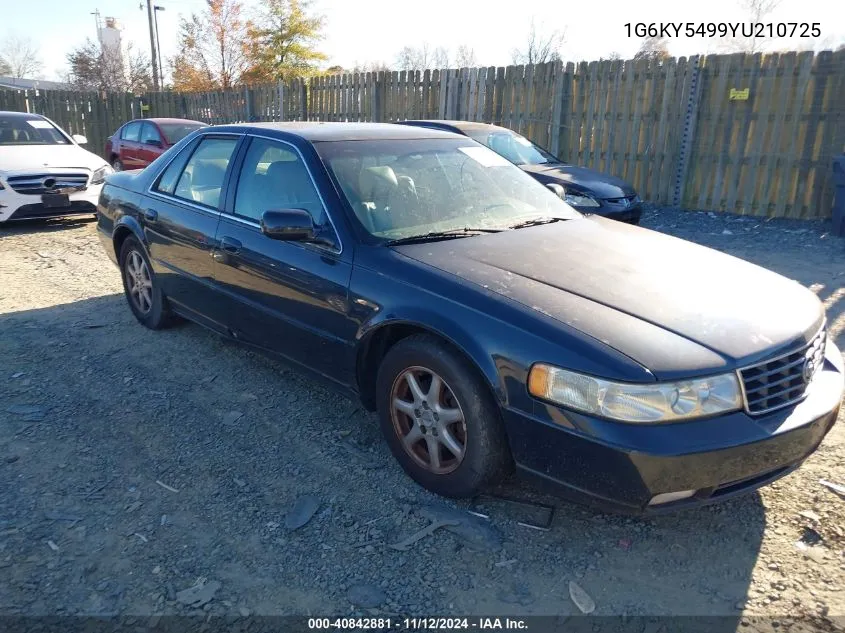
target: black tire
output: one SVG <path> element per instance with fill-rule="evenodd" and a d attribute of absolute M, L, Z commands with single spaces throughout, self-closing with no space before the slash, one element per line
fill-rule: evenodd
<path fill-rule="evenodd" d="M 143 325 L 154 330 L 161 329 L 172 323 L 173 317 L 167 301 L 158 284 L 147 254 L 136 238 L 128 236 L 121 247 L 119 262 L 125 295 L 130 308 L 138 321 Z M 146 269 L 150 284 L 148 298 L 139 299 L 137 294 L 130 289 L 130 280 L 134 277 L 132 273 L 133 267 L 138 261 L 138 256 Z"/>
<path fill-rule="evenodd" d="M 115 172 L 123 171 L 124 167 L 122 161 L 118 158 L 120 157 L 115 157 L 112 162 L 112 168 L 113 168 Z"/>
<path fill-rule="evenodd" d="M 431 335 L 419 334 L 403 339 L 388 351 L 379 368 L 377 378 L 377 405 L 382 431 L 392 452 L 408 475 L 423 487 L 442 496 L 458 498 L 472 497 L 504 477 L 512 468 L 512 460 L 499 409 L 478 371 L 458 352 L 441 340 Z M 413 414 L 395 409 L 393 403 L 402 381 L 407 381 L 407 374 L 418 372 L 419 386 L 423 386 L 427 370 L 440 378 L 452 408 L 437 409 L 442 413 L 459 410 L 464 422 L 454 422 L 449 434 L 452 438 L 463 438 L 463 456 L 459 459 L 447 448 L 437 448 L 438 455 L 445 455 L 447 463 L 452 458 L 449 472 L 433 472 L 429 440 L 441 428 L 441 437 L 445 437 L 442 428 L 430 416 L 427 422 L 419 416 L 432 413 L 415 409 Z M 420 427 L 429 437 L 417 439 L 414 448 L 407 448 L 401 437 L 410 438 L 413 427 Z M 407 423 L 408 433 L 403 435 L 402 420 Z M 413 390 L 407 382 L 407 395 Z M 432 389 L 429 381 L 427 397 Z M 426 455 L 430 463 L 425 467 Z"/>

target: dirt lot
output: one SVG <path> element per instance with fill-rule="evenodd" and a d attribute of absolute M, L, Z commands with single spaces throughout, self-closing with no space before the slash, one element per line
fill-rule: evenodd
<path fill-rule="evenodd" d="M 118 271 L 105 259 L 91 222 L 68 221 L 0 228 L 0 614 L 226 614 L 240 617 L 252 614 L 576 614 L 568 583 L 575 580 L 596 602 L 595 615 L 808 615 L 813 626 L 831 629 L 845 610 L 845 499 L 819 484 L 821 478 L 845 484 L 845 422 L 842 418 L 815 455 L 800 470 L 761 492 L 719 506 L 650 519 L 629 519 L 600 514 L 547 497 L 532 497 L 558 506 L 549 532 L 519 526 L 535 513 L 497 502 L 478 506 L 490 523 L 463 512 L 455 532 L 441 529 L 400 551 L 390 547 L 456 506 L 428 494 L 403 475 L 379 437 L 376 422 L 352 402 L 271 361 L 190 324 L 157 333 L 138 326 L 124 302 Z M 831 335 L 845 345 L 845 240 L 826 235 L 822 224 L 755 220 L 697 213 L 649 212 L 643 224 L 715 247 L 771 268 L 812 288 L 828 306 Z M 296 531 L 285 525 L 296 499 L 312 494 L 321 504 L 311 521 Z M 201 585 L 200 597 L 179 592 Z M 532 494 L 518 485 L 509 494 Z"/>

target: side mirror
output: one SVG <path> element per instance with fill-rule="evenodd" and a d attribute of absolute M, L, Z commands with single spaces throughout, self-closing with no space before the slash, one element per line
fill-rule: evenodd
<path fill-rule="evenodd" d="M 561 185 L 556 183 L 549 183 L 545 185 L 549 189 L 559 197 L 559 198 L 564 199 L 566 194 L 565 188 Z"/>
<path fill-rule="evenodd" d="M 260 225 L 262 233 L 272 239 L 287 241 L 314 241 L 317 236 L 317 229 L 314 224 L 310 213 L 302 209 L 266 210 L 262 215 Z"/>
<path fill-rule="evenodd" d="M 161 148 L 163 145 L 161 140 L 155 139 L 148 139 L 144 141 L 144 144 Z"/>
<path fill-rule="evenodd" d="M 88 140 L 87 139 L 84 135 L 75 134 L 70 138 L 76 143 L 80 145 L 87 144 Z"/>

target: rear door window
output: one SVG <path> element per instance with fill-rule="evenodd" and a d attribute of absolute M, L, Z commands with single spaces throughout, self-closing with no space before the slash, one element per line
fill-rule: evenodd
<path fill-rule="evenodd" d="M 186 164 L 177 181 L 172 195 L 213 208 L 218 208 L 227 170 L 238 142 L 237 138 L 205 137 L 201 142 Z M 166 172 L 159 183 L 159 191 L 165 182 Z"/>
<path fill-rule="evenodd" d="M 156 126 L 146 121 L 143 125 L 140 139 L 142 143 L 147 143 L 151 141 L 161 143 L 162 141 L 161 137 Z"/>
<path fill-rule="evenodd" d="M 141 122 L 131 122 L 125 125 L 121 133 L 121 139 L 127 141 L 134 142 L 138 142 L 140 138 L 141 126 Z"/>

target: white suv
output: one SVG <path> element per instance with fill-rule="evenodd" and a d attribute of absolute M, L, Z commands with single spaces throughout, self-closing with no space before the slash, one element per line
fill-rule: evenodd
<path fill-rule="evenodd" d="M 105 160 L 79 146 L 88 141 L 81 135 L 70 136 L 47 118 L 34 114 L 0 111 L 0 223 L 12 220 L 34 219 L 83 214 L 95 214 L 99 195 L 106 176 L 113 171 Z"/>

